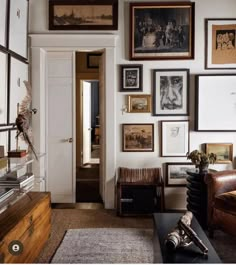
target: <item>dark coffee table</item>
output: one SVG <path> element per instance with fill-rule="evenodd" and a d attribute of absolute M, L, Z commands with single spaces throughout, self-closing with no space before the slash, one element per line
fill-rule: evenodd
<path fill-rule="evenodd" d="M 160 261 L 155 259 L 155 253 L 155 249 L 158 250 L 160 244 L 161 251 L 162 253 L 162 257 L 163 263 L 221 263 L 221 261 L 213 247 L 195 217 L 194 216 L 191 224 L 191 227 L 206 246 L 208 249 L 208 255 L 204 256 L 198 247 L 193 243 L 189 246 L 184 248 L 179 248 L 173 252 L 167 249 L 165 245 L 165 241 L 168 233 L 170 233 L 177 224 L 178 221 L 183 214 L 179 213 L 155 213 L 154 216 L 154 263 L 158 263 Z"/>

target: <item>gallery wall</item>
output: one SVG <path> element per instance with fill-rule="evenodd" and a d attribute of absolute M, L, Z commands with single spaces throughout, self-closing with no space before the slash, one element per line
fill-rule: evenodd
<path fill-rule="evenodd" d="M 116 52 L 117 70 L 117 80 L 120 80 L 120 65 L 127 64 L 143 64 L 143 91 L 136 94 L 151 94 L 153 87 L 153 70 L 162 69 L 173 69 L 188 68 L 190 71 L 190 84 L 189 88 L 190 98 L 189 102 L 190 112 L 190 116 L 154 116 L 150 113 L 128 113 L 124 111 L 127 105 L 127 95 L 131 93 L 119 92 L 120 82 L 114 84 L 113 88 L 116 92 L 116 128 L 117 136 L 114 140 L 114 145 L 116 145 L 116 167 L 122 166 L 133 167 L 161 167 L 165 178 L 165 163 L 174 162 L 186 162 L 186 157 L 161 157 L 160 152 L 161 139 L 160 132 L 160 121 L 167 120 L 190 120 L 190 131 L 189 146 L 190 151 L 196 149 L 200 149 L 204 143 L 233 143 L 234 146 L 233 157 L 236 157 L 236 132 L 198 132 L 194 130 L 195 116 L 195 75 L 202 74 L 236 74 L 236 70 L 224 69 L 226 70 L 207 70 L 204 68 L 205 54 L 205 35 L 204 22 L 206 18 L 235 18 L 236 0 L 204 0 L 195 0 L 195 31 L 195 36 L 194 40 L 195 48 L 195 54 L 194 59 L 188 60 L 151 60 L 129 61 L 129 43 L 130 39 L 129 30 L 129 2 L 146 2 L 144 1 L 127 1 L 121 0 L 119 3 L 119 19 L 117 31 L 107 31 L 102 33 L 113 34 L 118 36 L 118 40 Z M 122 123 L 150 123 L 154 124 L 154 152 L 122 152 Z M 36 34 L 45 33 L 56 34 L 61 33 L 65 35 L 69 33 L 78 34 L 82 33 L 95 34 L 101 31 L 67 31 L 65 32 L 48 30 L 48 0 L 39 0 L 41 1 L 30 0 L 29 5 L 30 9 L 29 30 L 31 34 Z M 183 187 L 165 187 L 166 204 L 166 208 L 173 209 L 183 209 L 186 205 L 186 197 L 185 199 L 186 189 Z M 218 164 L 211 167 L 219 170 L 232 168 L 232 164 Z M 217 116 L 212 118 L 217 120 Z"/>

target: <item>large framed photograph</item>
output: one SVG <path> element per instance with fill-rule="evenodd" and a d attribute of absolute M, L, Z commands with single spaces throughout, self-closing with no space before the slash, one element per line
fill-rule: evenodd
<path fill-rule="evenodd" d="M 210 153 L 214 153 L 217 155 L 217 159 L 215 163 L 219 163 L 224 164 L 232 163 L 233 161 L 233 144 L 231 143 L 206 143 L 205 148 L 206 148 L 205 152 L 208 154 Z"/>
<path fill-rule="evenodd" d="M 173 163 L 166 163 L 166 186 L 178 186 L 182 187 L 186 186 L 187 180 L 186 182 L 187 175 L 188 177 L 187 171 L 190 170 L 190 171 L 193 170 L 197 169 L 194 167 L 196 166 L 191 163 L 186 163 L 177 162 Z"/>
<path fill-rule="evenodd" d="M 8 66 L 8 57 L 7 53 L 0 51 L 0 126 L 4 126 L 7 125 L 7 115 L 8 105 L 7 100 L 8 96 L 7 87 Z"/>
<path fill-rule="evenodd" d="M 128 112 L 131 113 L 150 113 L 151 111 L 151 96 L 149 95 L 128 95 Z"/>
<path fill-rule="evenodd" d="M 154 124 L 122 124 L 122 151 L 125 152 L 153 152 L 154 150 Z"/>
<path fill-rule="evenodd" d="M 121 65 L 120 68 L 121 78 L 121 82 L 120 91 L 123 92 L 131 92 L 142 91 L 143 89 L 143 65 L 139 64 L 133 65 L 135 64 L 132 64 L 128 65 Z"/>
<path fill-rule="evenodd" d="M 235 120 L 236 114 L 236 85 L 236 75 L 230 74 L 221 74 L 217 75 L 213 74 L 211 75 L 196 75 L 196 113 L 196 131 L 236 131 L 236 124 Z"/>
<path fill-rule="evenodd" d="M 189 69 L 157 69 L 159 70 L 154 70 L 153 75 L 154 84 L 153 85 L 153 115 L 158 116 L 169 115 L 167 116 L 176 115 L 180 116 L 183 115 L 188 115 L 189 110 L 188 106 L 189 88 Z"/>
<path fill-rule="evenodd" d="M 138 3 L 130 3 L 130 60 L 136 60 L 181 59 L 194 59 L 194 12 L 195 2 L 140 2 Z"/>
<path fill-rule="evenodd" d="M 164 157 L 186 157 L 186 154 L 189 150 L 189 121 L 187 120 L 177 120 L 175 121 L 161 121 L 161 140 L 162 138 L 161 155 Z"/>
<path fill-rule="evenodd" d="M 103 1 L 95 0 L 91 1 L 83 0 L 49 0 L 49 30 L 118 30 L 118 0 L 101 0 Z"/>
<path fill-rule="evenodd" d="M 8 4 L 8 0 L 1 0 L 0 17 L 0 26 L 1 24 L 0 31 L 0 47 L 6 47 L 7 39 L 7 14 Z"/>
<path fill-rule="evenodd" d="M 221 18 L 219 19 L 215 18 L 205 19 L 205 69 L 236 69 L 236 39 L 235 41 L 236 35 L 236 18 Z"/>

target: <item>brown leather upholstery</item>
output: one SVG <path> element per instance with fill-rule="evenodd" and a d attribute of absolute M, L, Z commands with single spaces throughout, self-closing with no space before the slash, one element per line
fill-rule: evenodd
<path fill-rule="evenodd" d="M 205 178 L 205 182 L 207 183 L 208 191 L 208 225 L 210 233 L 213 237 L 213 230 L 217 228 L 223 229 L 226 232 L 231 234 L 236 235 L 236 228 L 235 230 L 236 224 L 236 170 L 226 170 L 228 171 L 223 171 L 211 173 L 208 173 Z"/>

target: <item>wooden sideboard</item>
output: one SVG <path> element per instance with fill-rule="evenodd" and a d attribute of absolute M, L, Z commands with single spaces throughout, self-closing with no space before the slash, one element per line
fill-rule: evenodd
<path fill-rule="evenodd" d="M 18 201 L 11 205 L 3 212 L 0 215 L 0 263 L 33 263 L 39 254 L 50 235 L 51 225 L 51 204 L 50 193 L 46 192 L 30 192 L 23 195 Z M 19 253 L 12 253 L 12 244 L 16 241 L 21 243 L 23 247 Z"/>

